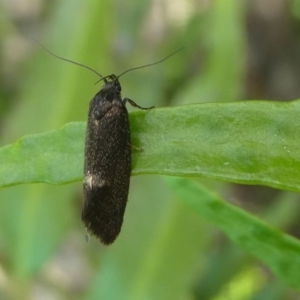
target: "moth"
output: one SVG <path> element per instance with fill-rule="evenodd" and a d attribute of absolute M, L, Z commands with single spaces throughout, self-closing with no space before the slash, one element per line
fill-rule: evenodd
<path fill-rule="evenodd" d="M 131 169 L 131 149 L 130 128 L 126 103 L 128 102 L 132 105 L 141 109 L 150 109 L 154 107 L 144 108 L 127 98 L 122 99 L 121 94 L 121 85 L 116 75 L 110 75 L 104 78 L 104 86 L 95 96 L 90 102 L 86 132 L 83 191 L 84 197 L 83 207 L 81 216 L 82 220 L 89 232 L 98 237 L 103 244 L 111 244 L 117 237 L 121 229 L 122 224 L 128 197 Z"/>
<path fill-rule="evenodd" d="M 124 215 L 128 197 L 131 171 L 131 146 L 130 127 L 126 103 L 128 102 L 133 106 L 145 110 L 152 109 L 153 107 L 144 108 L 138 105 L 132 100 L 128 98 L 122 99 L 119 78 L 128 72 L 157 64 L 162 62 L 183 49 L 183 47 L 162 59 L 153 63 L 129 69 L 117 76 L 113 74 L 107 76 L 103 76 L 95 70 L 83 64 L 59 56 L 50 51 L 38 41 L 32 38 L 37 43 L 46 51 L 54 57 L 85 68 L 97 74 L 104 83 L 103 88 L 90 100 L 85 142 L 84 167 L 83 192 L 83 204 L 81 216 L 82 221 L 89 232 L 100 240 L 103 244 L 108 245 L 114 242 L 121 230 Z"/>

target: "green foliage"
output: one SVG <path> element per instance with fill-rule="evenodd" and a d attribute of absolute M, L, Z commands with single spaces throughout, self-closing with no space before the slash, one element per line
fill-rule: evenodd
<path fill-rule="evenodd" d="M 300 291 L 300 277 L 298 269 L 300 262 L 299 251 L 300 253 L 300 241 L 284 234 L 277 229 L 273 228 L 266 223 L 236 207 L 224 201 L 218 196 L 201 186 L 186 179 L 174 179 L 169 181 L 171 185 L 185 203 L 192 207 L 197 213 L 206 218 L 221 229 L 238 245 L 245 249 L 250 253 L 264 262 L 283 280 Z"/>
<path fill-rule="evenodd" d="M 0 83 L 0 107 L 6 107 L 1 113 L 0 184 L 1 189 L 0 216 L 1 264 L 8 280 L 7 286 L 0 285 L 0 293 L 13 299 L 30 299 L 37 284 L 63 299 L 118 299 L 123 300 L 164 299 L 260 299 L 286 299 L 288 286 L 299 292 L 299 241 L 283 232 L 297 220 L 298 195 L 288 192 L 283 192 L 270 198 L 266 210 L 260 212 L 262 220 L 229 203 L 232 186 L 222 182 L 269 186 L 299 193 L 299 125 L 300 102 L 234 101 L 243 99 L 247 51 L 246 44 L 246 7 L 238 0 L 213 0 L 199 9 L 195 2 L 177 19 L 172 6 L 157 7 L 150 1 L 119 2 L 107 0 L 97 1 L 64 0 L 54 2 L 48 8 L 42 38 L 36 37 L 54 53 L 93 67 L 104 75 L 113 73 L 118 74 L 128 68 L 156 61 L 184 45 L 186 50 L 159 65 L 127 74 L 121 80 L 123 95 L 143 106 L 156 105 L 154 110 L 130 112 L 132 144 L 143 151 L 133 150 L 133 175 L 156 175 L 154 176 L 132 176 L 129 199 L 121 234 L 112 246 L 105 248 L 92 238 L 90 244 L 85 244 L 84 229 L 80 222 L 80 206 L 84 140 L 88 102 L 101 87 L 92 85 L 98 78 L 85 70 L 54 59 L 38 47 L 19 70 L 22 80 L 10 96 L 4 83 Z M 12 30 L 17 26 L 1 8 L 1 37 L 19 34 Z M 273 279 L 257 265 L 261 262 L 277 277 Z M 162 177 L 157 174 L 187 177 L 186 178 Z M 53 280 L 51 270 L 59 270 Z M 243 288 L 250 282 L 255 282 L 251 288 Z M 1 60 L 1 73 L 6 58 Z"/>
<path fill-rule="evenodd" d="M 300 102 L 285 103 L 256 101 L 222 104 L 189 105 L 175 108 L 164 108 L 146 112 L 140 111 L 131 113 L 130 119 L 134 145 L 143 147 L 143 151 L 134 151 L 133 174 L 161 174 L 183 176 L 199 176 L 234 182 L 241 182 L 251 184 L 267 184 L 285 189 L 299 190 L 299 166 L 297 158 L 299 152 L 300 136 L 297 132 L 299 126 Z M 228 234 L 233 241 L 263 261 L 283 280 L 298 289 L 300 282 L 298 274 L 300 243 L 230 204 L 225 202 L 199 186 L 183 179 L 170 181 L 184 202 Z M 0 181 L 2 186 L 24 183 L 42 182 L 56 184 L 63 184 L 82 179 L 82 169 L 85 123 L 69 123 L 59 130 L 24 137 L 13 144 L 0 149 L 0 155 L 4 162 L 0 169 Z"/>

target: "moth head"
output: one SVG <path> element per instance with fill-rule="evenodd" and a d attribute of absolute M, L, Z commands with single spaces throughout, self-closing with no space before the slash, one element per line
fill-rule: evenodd
<path fill-rule="evenodd" d="M 121 91 L 121 86 L 119 80 L 117 76 L 113 74 L 106 76 L 101 79 L 102 80 L 105 82 L 104 89 L 111 89 L 113 88 L 116 92 L 120 93 Z"/>

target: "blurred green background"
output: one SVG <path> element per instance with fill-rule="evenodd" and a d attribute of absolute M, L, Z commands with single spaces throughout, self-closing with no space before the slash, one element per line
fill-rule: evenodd
<path fill-rule="evenodd" d="M 104 75 L 113 73 L 118 74 L 129 68 L 157 61 L 184 45 L 186 49 L 159 65 L 130 73 L 121 78 L 123 96 L 129 97 L 142 106 L 173 106 L 189 103 L 234 101 L 243 99 L 292 100 L 299 97 L 300 61 L 299 25 L 300 9 L 299 1 L 269 0 L 244 1 L 236 0 L 172 0 L 157 1 L 61 0 L 51 1 L 33 0 L 0 0 L 0 75 L 0 146 L 11 143 L 23 135 L 57 129 L 69 121 L 86 121 L 89 101 L 100 88 L 93 73 L 51 57 L 29 37 L 35 37 L 56 54 L 93 67 Z M 132 178 L 128 205 L 121 234 L 112 246 L 106 248 L 93 238 L 86 244 L 84 229 L 80 221 L 82 194 L 82 182 L 63 186 L 52 186 L 44 184 L 23 185 L 1 190 L 0 197 L 0 299 L 212 299 L 216 300 L 231 299 L 299 299 L 299 294 L 279 281 L 265 266 L 234 244 L 221 232 L 176 198 L 162 176 L 138 176 Z M 219 193 L 226 199 L 245 208 L 295 236 L 299 236 L 298 213 L 298 195 L 269 188 L 226 184 L 209 180 L 200 180 L 203 184 Z"/>

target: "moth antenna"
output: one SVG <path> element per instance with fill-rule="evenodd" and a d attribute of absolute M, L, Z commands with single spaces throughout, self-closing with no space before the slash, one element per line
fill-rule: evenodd
<path fill-rule="evenodd" d="M 111 76 L 112 75 L 109 75 L 105 76 L 95 82 L 95 85 L 99 83 L 100 81 L 104 80 L 105 83 L 107 81 L 105 80 Z M 117 76 L 117 78 L 118 78 L 118 77 Z"/>
<path fill-rule="evenodd" d="M 74 64 L 87 69 L 91 71 L 96 74 L 102 78 L 103 78 L 103 76 L 95 70 L 92 68 L 88 66 L 65 58 L 55 54 L 49 50 L 41 43 L 37 40 L 35 38 L 31 37 L 32 41 L 33 40 L 39 45 L 47 52 L 51 55 L 61 60 Z"/>
<path fill-rule="evenodd" d="M 170 54 L 164 58 L 156 62 L 144 65 L 141 66 L 128 69 L 120 74 L 116 77 L 119 78 L 125 74 L 125 73 L 135 70 L 151 66 L 158 64 L 166 60 L 172 56 L 183 50 L 186 47 L 183 47 Z"/>

